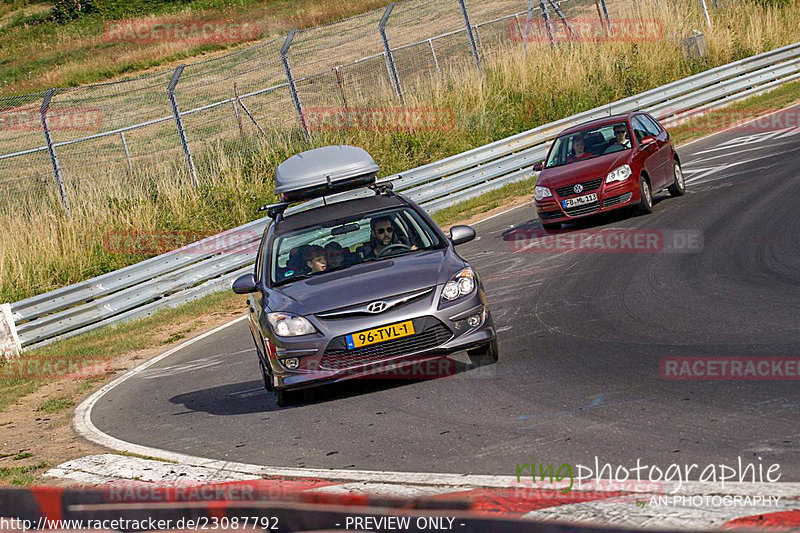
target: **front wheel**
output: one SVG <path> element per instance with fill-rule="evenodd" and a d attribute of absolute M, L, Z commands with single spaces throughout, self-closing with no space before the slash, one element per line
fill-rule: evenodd
<path fill-rule="evenodd" d="M 645 177 L 640 177 L 640 201 L 636 209 L 642 214 L 648 214 L 652 212 L 653 208 L 653 201 L 650 186 Z"/>
<path fill-rule="evenodd" d="M 297 391 L 278 389 L 274 391 L 276 403 L 279 407 L 287 407 L 299 402 L 301 397 L 304 393 L 301 391 Z"/>
<path fill-rule="evenodd" d="M 477 367 L 484 366 L 496 363 L 499 358 L 499 353 L 496 339 L 493 339 L 477 349 L 467 351 L 467 354 L 472 364 Z"/>
<path fill-rule="evenodd" d="M 685 180 L 680 166 L 678 161 L 674 161 L 673 168 L 674 180 L 672 185 L 668 187 L 668 191 L 671 196 L 674 197 L 682 196 L 685 192 Z"/>

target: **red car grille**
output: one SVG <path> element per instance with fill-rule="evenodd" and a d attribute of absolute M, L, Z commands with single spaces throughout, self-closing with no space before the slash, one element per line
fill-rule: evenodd
<path fill-rule="evenodd" d="M 320 363 L 320 368 L 328 370 L 338 370 L 380 361 L 386 359 L 428 350 L 443 344 L 452 338 L 452 332 L 443 324 L 439 323 L 419 333 L 403 338 L 388 341 L 378 344 L 352 349 L 336 349 L 328 348 L 322 357 Z"/>
<path fill-rule="evenodd" d="M 579 193 L 575 193 L 574 188 L 575 184 L 556 188 L 556 192 L 559 197 L 575 196 L 575 195 L 587 193 L 599 189 L 602 182 L 602 178 L 599 178 L 579 183 L 583 186 L 583 190 Z"/>

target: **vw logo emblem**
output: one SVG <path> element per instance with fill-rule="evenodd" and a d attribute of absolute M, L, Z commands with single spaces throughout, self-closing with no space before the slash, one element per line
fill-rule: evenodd
<path fill-rule="evenodd" d="M 580 193 L 583 191 L 583 187 L 580 183 L 575 185 L 574 185 L 573 189 L 575 193 Z"/>
<path fill-rule="evenodd" d="M 369 313 L 376 314 L 382 312 L 388 308 L 388 304 L 383 301 L 376 301 L 378 302 L 373 302 L 368 305 L 366 309 Z"/>

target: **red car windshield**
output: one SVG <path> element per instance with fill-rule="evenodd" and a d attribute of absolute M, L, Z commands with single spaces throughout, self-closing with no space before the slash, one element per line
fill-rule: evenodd
<path fill-rule="evenodd" d="M 629 131 L 626 122 L 620 122 L 595 128 L 591 128 L 558 137 L 553 145 L 546 163 L 545 168 L 551 168 L 589 159 L 616 152 L 631 149 L 631 143 Z"/>

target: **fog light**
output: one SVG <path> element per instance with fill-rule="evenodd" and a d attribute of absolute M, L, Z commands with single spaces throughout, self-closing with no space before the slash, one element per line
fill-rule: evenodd
<path fill-rule="evenodd" d="M 299 362 L 300 362 L 298 358 L 286 358 L 288 359 L 283 359 L 282 362 L 287 368 L 293 370 L 298 368 L 299 366 Z"/>
<path fill-rule="evenodd" d="M 482 318 L 480 314 L 476 314 L 472 315 L 467 318 L 467 322 L 470 327 L 474 327 L 478 326 L 481 322 Z"/>

